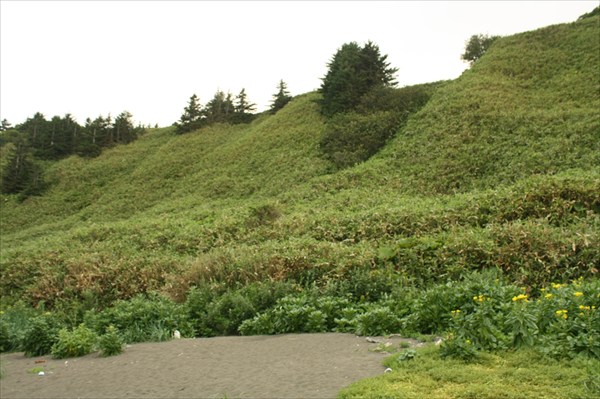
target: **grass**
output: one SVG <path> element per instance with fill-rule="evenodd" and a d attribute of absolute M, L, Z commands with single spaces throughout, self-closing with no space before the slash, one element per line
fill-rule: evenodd
<path fill-rule="evenodd" d="M 385 362 L 385 366 L 392 368 L 393 372 L 354 383 L 340 392 L 338 398 L 407 398 L 416 399 L 423 398 L 434 399 L 443 398 L 464 399 L 468 398 L 521 399 L 532 399 L 585 398 L 596 397 L 600 392 L 594 374 L 600 365 L 597 360 L 587 360 L 559 361 L 546 358 L 532 351 L 520 351 L 481 355 L 476 362 L 466 363 L 456 360 L 441 359 L 438 347 L 430 346 L 417 351 L 416 357 L 412 360 L 398 361 L 399 355 L 392 355 Z"/>
<path fill-rule="evenodd" d="M 580 278 L 597 279 L 600 250 L 600 96 L 600 47 L 597 17 L 498 39 L 483 58 L 456 80 L 438 86 L 427 104 L 409 119 L 380 152 L 366 161 L 337 172 L 318 150 L 327 124 L 316 108 L 317 92 L 298 96 L 275 115 L 261 115 L 249 125 L 216 125 L 179 136 L 172 127 L 153 129 L 133 143 L 113 147 L 92 160 L 73 157 L 46 163 L 45 176 L 50 188 L 43 195 L 20 201 L 15 195 L 1 195 L 0 294 L 8 338 L 16 343 L 33 307 L 54 312 L 63 324 L 74 328 L 87 314 L 103 314 L 97 328 L 123 321 L 121 329 L 131 327 L 129 339 L 164 339 L 179 323 L 167 326 L 157 323 L 165 319 L 161 300 L 149 301 L 157 291 L 177 301 L 162 304 L 170 309 L 193 301 L 193 326 L 198 334 L 235 333 L 238 324 L 269 308 L 284 296 L 315 292 L 338 298 L 350 297 L 361 306 L 399 292 L 430 294 L 428 288 L 482 269 L 500 269 L 506 278 L 534 292 L 541 286 Z M 585 371 L 598 365 L 587 360 L 554 361 L 526 351 L 484 354 L 472 365 L 440 358 L 435 349 L 425 349 L 406 362 L 387 361 L 394 373 L 357 383 L 341 393 L 341 397 L 572 397 L 590 397 L 589 387 L 597 385 Z M 361 321 L 371 326 L 382 311 L 403 305 L 389 301 Z M 127 309 L 132 306 L 156 306 L 152 320 Z M 314 323 L 326 309 L 311 312 Z"/>

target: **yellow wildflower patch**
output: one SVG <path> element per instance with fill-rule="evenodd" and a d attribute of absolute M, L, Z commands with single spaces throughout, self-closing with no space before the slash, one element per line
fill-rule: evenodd
<path fill-rule="evenodd" d="M 475 301 L 481 303 L 485 300 L 488 299 L 483 295 L 477 295 L 479 296 L 474 296 L 473 299 Z"/>
<path fill-rule="evenodd" d="M 568 310 L 564 309 L 562 310 L 557 310 L 555 313 L 557 317 L 561 317 L 565 319 L 569 318 L 568 317 Z"/>
<path fill-rule="evenodd" d="M 514 296 L 512 299 L 513 302 L 516 302 L 521 301 L 528 302 L 528 295 L 526 294 L 521 294 L 517 296 Z"/>

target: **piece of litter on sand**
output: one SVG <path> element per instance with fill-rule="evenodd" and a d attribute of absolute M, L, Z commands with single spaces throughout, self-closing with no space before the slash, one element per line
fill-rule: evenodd
<path fill-rule="evenodd" d="M 381 343 L 381 341 L 377 339 L 369 337 L 366 337 L 366 341 L 370 343 Z"/>
<path fill-rule="evenodd" d="M 386 368 L 384 372 L 385 373 L 389 373 L 393 371 L 391 368 Z"/>
<path fill-rule="evenodd" d="M 39 371 L 38 374 L 38 376 L 44 376 L 45 374 L 45 372 L 43 371 Z"/>

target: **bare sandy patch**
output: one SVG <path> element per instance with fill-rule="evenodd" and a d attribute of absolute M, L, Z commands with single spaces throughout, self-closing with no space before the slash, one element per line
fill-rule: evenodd
<path fill-rule="evenodd" d="M 249 398 L 332 398 L 342 388 L 357 380 L 383 373 L 382 359 L 386 355 L 373 351 L 382 345 L 351 334 L 326 333 L 322 334 L 291 334 L 271 336 L 228 337 L 184 339 L 160 343 L 147 343 L 131 345 L 121 355 L 105 358 L 92 354 L 84 357 L 58 360 L 48 356 L 27 358 L 21 353 L 4 354 L 0 357 L 4 375 L 0 382 L 0 395 L 3 399 L 14 398 Z M 404 340 L 397 337 L 385 339 L 379 337 L 380 341 L 395 345 Z M 43 377 L 37 374 L 42 369 Z"/>

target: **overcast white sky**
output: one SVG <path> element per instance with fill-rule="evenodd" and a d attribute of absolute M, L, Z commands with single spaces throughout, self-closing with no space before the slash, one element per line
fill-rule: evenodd
<path fill-rule="evenodd" d="M 0 117 L 16 125 L 39 111 L 47 117 L 72 113 L 82 125 L 86 118 L 129 111 L 139 123 L 166 126 L 178 120 L 191 94 L 196 93 L 204 105 L 218 89 L 236 94 L 243 88 L 260 111 L 268 107 L 280 78 L 286 82 L 292 96 L 317 89 L 327 69 L 326 64 L 342 43 L 374 41 L 393 66 L 399 68 L 397 79 L 401 86 L 458 77 L 467 66 L 459 59 L 466 41 L 473 33 L 508 35 L 562 22 L 569 22 L 598 5 L 598 1 L 376 1 L 264 1 L 214 1 L 118 1 L 12 1 L 0 0 Z"/>

